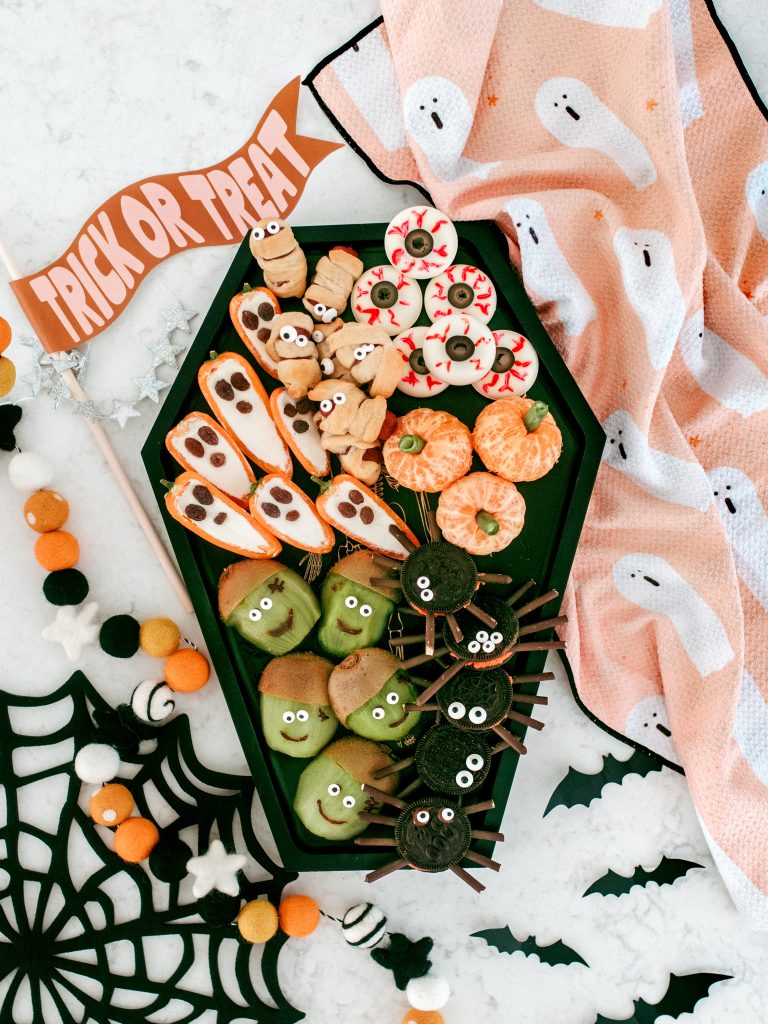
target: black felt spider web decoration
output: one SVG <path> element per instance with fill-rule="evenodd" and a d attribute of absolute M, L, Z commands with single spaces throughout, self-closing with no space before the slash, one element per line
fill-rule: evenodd
<path fill-rule="evenodd" d="M 0 834 L 0 1021 L 16 1020 L 15 1005 L 30 1007 L 34 1022 L 62 1021 L 66 1024 L 134 1024 L 139 1019 L 187 1024 L 204 1019 L 207 1024 L 293 1024 L 304 1016 L 287 1001 L 280 988 L 276 963 L 286 936 L 277 936 L 263 947 L 251 946 L 239 939 L 235 925 L 211 927 L 199 917 L 189 878 L 173 884 L 159 883 L 143 866 L 124 863 L 110 850 L 110 832 L 96 827 L 85 810 L 92 787 L 82 787 L 71 768 L 75 750 L 93 738 L 92 711 L 109 709 L 82 673 L 76 672 L 61 688 L 43 697 L 20 697 L 0 692 L 0 785 L 3 795 Z M 123 755 L 124 781 L 132 792 L 139 812 L 170 832 L 178 832 L 196 855 L 206 850 L 212 836 L 249 857 L 242 877 L 241 894 L 246 901 L 264 895 L 276 904 L 285 885 L 297 877 L 274 864 L 256 839 L 251 822 L 254 787 L 252 778 L 209 771 L 196 759 L 186 715 L 161 728 L 135 755 Z"/>

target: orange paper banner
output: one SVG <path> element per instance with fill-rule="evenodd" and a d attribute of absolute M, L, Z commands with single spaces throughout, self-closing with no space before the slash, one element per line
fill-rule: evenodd
<path fill-rule="evenodd" d="M 275 96 L 250 138 L 240 149 L 220 163 L 202 170 L 147 178 L 115 194 L 89 218 L 64 254 L 41 271 L 10 283 L 41 343 L 50 353 L 70 349 L 98 335 L 119 316 L 150 269 L 184 249 L 240 242 L 245 233 L 262 217 L 286 217 L 297 204 L 311 170 L 341 145 L 296 134 L 296 119 L 300 82 L 297 76 Z"/>

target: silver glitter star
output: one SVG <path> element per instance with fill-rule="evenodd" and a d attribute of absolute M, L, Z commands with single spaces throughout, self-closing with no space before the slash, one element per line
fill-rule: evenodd
<path fill-rule="evenodd" d="M 150 398 L 155 403 L 159 403 L 159 391 L 169 387 L 169 383 L 159 380 L 154 373 L 154 368 L 152 368 L 142 377 L 134 377 L 133 380 L 138 387 L 139 391 L 136 401 L 146 398 Z"/>
<path fill-rule="evenodd" d="M 185 345 L 175 345 L 171 342 L 169 334 L 167 334 L 156 344 L 145 346 L 153 355 L 153 360 L 152 369 L 165 365 L 177 368 L 176 358 L 184 349 Z"/>
<path fill-rule="evenodd" d="M 110 413 L 109 418 L 117 421 L 121 429 L 125 427 L 128 419 L 135 418 L 140 416 L 140 412 L 135 409 L 133 403 L 129 403 L 118 400 L 113 400 L 113 411 Z"/>
<path fill-rule="evenodd" d="M 71 352 L 52 353 L 44 355 L 40 358 L 40 362 L 51 366 L 56 374 L 60 375 L 66 371 L 77 368 L 80 362 L 78 354 L 73 351 Z"/>
<path fill-rule="evenodd" d="M 50 381 L 47 389 L 49 396 L 53 399 L 54 409 L 58 409 L 62 401 L 71 397 L 69 390 L 61 378 L 57 376 Z"/>
<path fill-rule="evenodd" d="M 48 382 L 52 376 L 53 372 L 50 367 L 42 366 L 37 362 L 34 362 L 31 372 L 22 376 L 22 380 L 31 386 L 33 396 L 37 396 L 41 390 L 48 390 Z"/>
<path fill-rule="evenodd" d="M 26 336 L 21 336 L 19 340 L 21 345 L 32 349 L 35 351 L 44 352 L 43 346 L 36 337 L 25 335 Z"/>
<path fill-rule="evenodd" d="M 190 330 L 189 321 L 198 314 L 194 311 L 190 311 L 184 310 L 178 302 L 173 308 L 162 309 L 162 315 L 165 321 L 165 328 L 167 335 L 178 329 L 188 333 Z"/>
<path fill-rule="evenodd" d="M 75 401 L 74 415 L 82 416 L 86 418 L 91 422 L 95 421 L 97 417 L 97 413 L 94 402 L 90 400 L 83 402 Z"/>

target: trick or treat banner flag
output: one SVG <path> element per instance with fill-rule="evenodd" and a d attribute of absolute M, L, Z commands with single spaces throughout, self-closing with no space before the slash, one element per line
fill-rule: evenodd
<path fill-rule="evenodd" d="M 297 76 L 274 97 L 250 138 L 240 149 L 217 164 L 204 169 L 147 178 L 113 195 L 89 217 L 67 250 L 44 269 L 10 284 L 43 346 L 50 352 L 68 350 L 98 335 L 116 319 L 130 301 L 143 278 L 160 262 L 186 249 L 240 242 L 245 234 L 260 218 L 288 216 L 299 200 L 311 171 L 330 153 L 342 146 L 296 133 L 296 120 L 300 81 Z"/>

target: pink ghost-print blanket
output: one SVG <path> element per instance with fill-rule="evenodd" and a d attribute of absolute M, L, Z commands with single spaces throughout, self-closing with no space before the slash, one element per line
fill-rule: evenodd
<path fill-rule="evenodd" d="M 581 700 L 598 719 L 683 769 L 714 857 L 735 901 L 752 927 L 768 927 L 768 332 L 768 125 L 764 110 L 735 62 L 704 0 L 476 0 L 466 32 L 467 7 L 458 0 L 384 0 L 381 18 L 310 75 L 313 90 L 335 122 L 378 172 L 390 180 L 417 182 L 454 219 L 494 219 L 509 237 L 511 256 L 531 297 L 607 434 L 605 453 L 565 601 L 568 651 Z"/>

